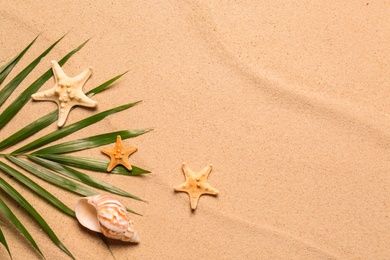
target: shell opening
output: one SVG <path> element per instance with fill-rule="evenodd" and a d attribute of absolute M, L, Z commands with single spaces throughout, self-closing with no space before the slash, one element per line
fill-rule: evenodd
<path fill-rule="evenodd" d="M 76 207 L 75 213 L 77 218 L 81 225 L 93 231 L 102 233 L 101 232 L 101 231 L 97 217 L 97 211 L 95 207 L 89 203 L 88 202 L 88 198 L 82 198 L 77 202 Z"/>

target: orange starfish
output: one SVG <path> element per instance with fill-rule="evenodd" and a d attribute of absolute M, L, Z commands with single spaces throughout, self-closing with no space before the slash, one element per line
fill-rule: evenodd
<path fill-rule="evenodd" d="M 175 187 L 175 191 L 188 193 L 190 199 L 191 207 L 194 211 L 196 209 L 199 199 L 203 194 L 218 195 L 219 191 L 211 186 L 208 182 L 208 177 L 212 169 L 211 163 L 203 168 L 200 172 L 196 173 L 191 170 L 187 165 L 183 163 L 182 168 L 184 174 L 186 179 L 185 182 Z"/>
<path fill-rule="evenodd" d="M 115 167 L 120 164 L 127 168 L 130 172 L 132 170 L 132 166 L 129 162 L 128 157 L 132 154 L 137 151 L 137 147 L 124 147 L 122 141 L 120 134 L 119 136 L 118 134 L 114 148 L 108 149 L 110 148 L 104 148 L 103 147 L 102 152 L 109 156 L 111 160 L 109 165 L 108 166 L 107 171 L 109 172 Z"/>

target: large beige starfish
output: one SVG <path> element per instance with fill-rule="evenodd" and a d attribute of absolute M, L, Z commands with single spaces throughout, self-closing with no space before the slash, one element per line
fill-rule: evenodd
<path fill-rule="evenodd" d="M 175 187 L 175 191 L 184 192 L 188 193 L 190 200 L 191 207 L 194 211 L 196 209 L 199 199 L 203 194 L 218 195 L 219 191 L 211 186 L 208 182 L 208 177 L 212 169 L 212 165 L 208 165 L 201 170 L 200 172 L 196 173 L 191 170 L 187 165 L 183 163 L 182 168 L 184 174 L 186 179 L 185 182 Z"/>
<path fill-rule="evenodd" d="M 110 158 L 111 160 L 109 165 L 108 166 L 107 171 L 110 172 L 113 168 L 119 164 L 125 166 L 130 172 L 132 169 L 132 167 L 128 159 L 128 157 L 132 154 L 137 151 L 137 147 L 128 147 L 128 148 L 123 146 L 122 140 L 120 135 L 118 135 L 116 141 L 116 143 L 114 147 L 110 149 L 108 148 L 103 148 L 101 151 L 111 157 Z"/>
<path fill-rule="evenodd" d="M 59 128 L 63 126 L 73 106 L 97 107 L 97 102 L 91 99 L 84 94 L 82 90 L 83 86 L 92 74 L 92 69 L 93 68 L 89 67 L 81 73 L 75 77 L 71 78 L 67 76 L 57 62 L 53 60 L 52 62 L 52 68 L 55 79 L 55 84 L 53 88 L 32 95 L 33 100 L 40 100 L 51 101 L 56 102 L 59 108 L 58 124 Z"/>

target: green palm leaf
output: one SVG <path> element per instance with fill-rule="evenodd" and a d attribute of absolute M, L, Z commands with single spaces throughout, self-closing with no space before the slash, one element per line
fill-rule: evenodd
<path fill-rule="evenodd" d="M 65 213 L 73 217 L 75 216 L 75 214 L 73 210 L 72 210 L 54 196 L 36 183 L 18 171 L 9 166 L 2 162 L 0 162 L 0 169 L 11 176 L 12 176 L 29 188 L 33 191 L 38 195 L 42 197 L 50 203 L 52 204 L 61 210 Z"/>
<path fill-rule="evenodd" d="M 61 242 L 53 231 L 42 217 L 32 206 L 28 201 L 24 199 L 25 198 L 3 179 L 0 176 L 0 189 L 1 189 L 9 195 L 29 213 L 37 222 L 48 235 L 51 239 L 57 246 L 71 257 L 74 259 L 73 255 L 70 252 Z"/>
<path fill-rule="evenodd" d="M 0 116 L 0 129 L 2 129 L 20 110 L 28 101 L 30 99 L 31 95 L 35 93 L 53 74 L 51 68 L 29 86 L 23 93 L 19 95 L 17 99 L 15 99 L 13 103 L 6 108 Z M 73 50 L 58 62 L 61 66 L 74 54 L 82 48 L 87 42 L 87 41 L 82 44 Z"/>
<path fill-rule="evenodd" d="M 53 44 L 39 56 L 15 77 L 0 91 L 0 107 L 4 102 L 13 92 L 25 78 L 39 63 L 41 59 L 47 55 L 63 37 L 60 38 L 60 39 Z"/>
<path fill-rule="evenodd" d="M 97 87 L 87 92 L 86 95 L 89 97 L 91 97 L 105 90 L 109 87 L 116 81 L 120 78 L 127 73 L 127 71 L 109 80 Z"/>
<path fill-rule="evenodd" d="M 58 109 L 56 109 L 33 122 L 13 134 L 7 138 L 0 142 L 0 150 L 4 149 L 13 145 L 27 138 L 43 129 L 53 123 L 58 119 Z M 126 72 L 119 75 L 109 80 L 95 88 L 86 93 L 87 96 L 91 97 L 103 91 L 107 88 L 113 83 L 125 74 Z"/>
<path fill-rule="evenodd" d="M 1 67 L 0 68 L 0 84 L 1 84 L 12 70 L 14 67 L 24 55 L 33 44 L 36 40 L 39 37 L 37 36 L 23 51 L 8 62 Z"/>
<path fill-rule="evenodd" d="M 12 153 L 20 153 L 28 151 L 35 149 L 64 137 L 77 131 L 88 126 L 100 121 L 108 116 L 127 109 L 137 104 L 142 101 L 138 101 L 136 102 L 127 104 L 111 109 L 105 111 L 82 120 L 62 128 L 44 136 L 20 148 Z"/>
<path fill-rule="evenodd" d="M 112 193 L 142 201 L 141 199 L 123 190 L 104 182 L 68 166 L 95 171 L 106 172 L 108 161 L 70 156 L 65 156 L 61 154 L 97 147 L 115 142 L 116 136 L 121 135 L 123 139 L 136 137 L 150 131 L 150 129 L 116 131 L 83 138 L 58 144 L 43 148 L 42 147 L 96 123 L 109 116 L 125 110 L 142 101 L 138 101 L 113 108 L 94 115 L 47 134 L 17 149 L 13 153 L 0 155 L 8 159 L 8 163 L 0 162 L 0 172 L 11 176 L 64 213 L 74 217 L 74 211 L 69 208 L 62 202 L 27 176 L 24 172 L 30 173 L 53 185 L 82 196 L 91 196 L 99 193 L 85 185 Z M 71 257 L 74 258 L 41 216 L 25 198 L 0 176 L 0 188 L 25 209 L 37 222 L 57 246 Z M 43 130 L 58 119 L 58 109 L 55 110 L 28 124 L 18 131 L 3 139 L 0 143 L 0 150 L 10 147 L 32 136 L 36 133 Z M 22 92 L 0 115 L 0 130 L 24 107 L 32 95 L 54 74 L 50 68 Z M 44 56 L 48 54 L 63 37 L 48 48 L 12 79 L 0 92 L 0 106 L 4 103 L 37 65 Z M 42 254 L 32 237 L 4 202 L 0 198 L 0 210 L 21 232 L 40 254 Z M 35 38 L 19 55 L 0 67 L 0 85 L 14 67 L 36 40 Z M 133 171 L 128 171 L 125 167 L 118 166 L 111 172 L 126 175 L 137 175 L 149 173 L 149 171 L 133 166 Z M 109 80 L 86 93 L 90 97 L 103 91 L 127 72 L 125 72 Z M 87 40 L 62 58 L 59 62 L 60 67 L 89 41 Z M 5 247 L 11 256 L 8 244 L 0 228 L 0 241 Z M 8 164 L 14 164 L 24 170 L 20 172 Z M 128 208 L 128 211 L 138 214 Z M 32 153 L 30 151 L 41 149 Z"/>
<path fill-rule="evenodd" d="M 37 132 L 48 126 L 54 122 L 58 119 L 58 111 L 54 110 L 31 123 L 25 127 L 18 131 L 13 134 L 7 138 L 0 142 L 0 150 L 4 149 L 13 145 L 31 136 Z"/>
<path fill-rule="evenodd" d="M 150 131 L 152 129 L 143 129 L 141 130 L 126 130 L 103 134 L 85 138 L 72 141 L 66 142 L 48 147 L 37 151 L 31 154 L 56 154 L 73 152 L 88 149 L 105 145 L 112 143 L 113 139 L 114 141 L 119 134 L 122 138 L 122 140 L 135 137 L 141 135 Z"/>
<path fill-rule="evenodd" d="M 59 163 L 34 156 L 29 155 L 28 158 L 33 161 L 49 169 L 58 173 L 74 179 L 79 181 L 90 186 L 116 194 L 127 197 L 142 201 L 143 200 L 133 195 L 114 186 L 99 180 L 93 177 L 71 168 L 60 164 Z"/>
<path fill-rule="evenodd" d="M 37 154 L 37 156 L 50 160 L 63 164 L 75 167 L 92 171 L 103 172 L 107 172 L 107 168 L 110 163 L 106 160 L 102 160 L 76 156 L 72 156 L 53 154 Z M 118 165 L 109 174 L 116 174 L 134 176 L 150 173 L 150 171 L 145 170 L 136 166 L 132 165 L 132 171 L 128 171 L 124 166 Z"/>
<path fill-rule="evenodd" d="M 0 242 L 3 244 L 7 251 L 11 259 L 12 259 L 12 255 L 11 254 L 7 243 L 4 235 L 1 228 L 0 229 Z M 104 244 L 108 245 L 107 243 Z M 0 206 L 1 207 L 1 204 Z M 1 209 L 0 210 L 1 212 Z"/>
<path fill-rule="evenodd" d="M 52 184 L 64 189 L 75 193 L 82 196 L 90 196 L 98 194 L 97 192 L 89 188 L 79 184 L 61 176 L 57 175 L 43 167 L 39 166 L 28 161 L 17 158 L 16 157 L 8 156 L 7 159 L 8 159 L 20 167 L 40 178 Z"/>
<path fill-rule="evenodd" d="M 19 220 L 13 213 L 10 209 L 4 202 L 1 198 L 0 201 L 0 210 L 4 215 L 8 217 L 13 224 L 25 237 L 38 252 L 43 256 L 42 252 L 41 251 L 35 241 L 32 237 L 31 235 L 24 226 Z M 2 239 L 1 239 L 9 254 L 11 257 L 11 254 L 7 244 L 6 243 L 4 235 L 1 232 Z"/>

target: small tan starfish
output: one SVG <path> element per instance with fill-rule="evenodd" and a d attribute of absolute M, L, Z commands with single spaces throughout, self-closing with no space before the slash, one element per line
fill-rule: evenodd
<path fill-rule="evenodd" d="M 132 167 L 128 159 L 128 157 L 132 154 L 137 151 L 137 147 L 128 147 L 128 148 L 123 146 L 122 140 L 120 135 L 118 135 L 116 141 L 115 147 L 110 149 L 108 148 L 104 148 L 103 147 L 102 152 L 109 156 L 111 160 L 109 165 L 108 166 L 107 171 L 110 172 L 113 168 L 119 164 L 124 166 L 125 167 L 130 171 L 132 170 Z"/>
<path fill-rule="evenodd" d="M 203 194 L 218 195 L 219 191 L 211 186 L 208 182 L 208 177 L 212 169 L 212 165 L 210 164 L 203 168 L 200 172 L 196 173 L 191 170 L 187 165 L 183 163 L 182 168 L 184 174 L 186 179 L 185 182 L 175 187 L 175 191 L 188 193 L 190 199 L 191 207 L 194 211 L 196 209 L 199 199 Z"/>
<path fill-rule="evenodd" d="M 92 69 L 93 68 L 89 67 L 81 73 L 75 77 L 71 78 L 67 76 L 57 62 L 53 60 L 52 62 L 52 68 L 55 79 L 55 86 L 52 88 L 32 95 L 33 100 L 40 100 L 51 101 L 56 102 L 59 108 L 58 124 L 59 128 L 63 126 L 73 106 L 97 107 L 97 102 L 93 100 L 88 97 L 83 93 L 82 88 L 91 75 L 92 73 Z"/>

